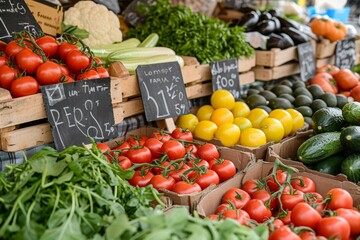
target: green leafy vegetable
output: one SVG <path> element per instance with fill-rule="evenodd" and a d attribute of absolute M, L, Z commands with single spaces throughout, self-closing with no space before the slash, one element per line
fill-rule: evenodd
<path fill-rule="evenodd" d="M 86 39 L 88 38 L 90 33 L 86 30 L 78 27 L 79 26 L 67 25 L 63 23 L 62 24 L 62 31 L 63 33 L 67 33 L 75 36 L 81 39 Z"/>

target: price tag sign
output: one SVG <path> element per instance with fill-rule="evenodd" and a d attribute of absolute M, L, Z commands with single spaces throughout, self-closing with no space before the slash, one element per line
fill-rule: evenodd
<path fill-rule="evenodd" d="M 72 145 L 78 145 L 90 143 L 89 137 L 97 141 L 107 140 L 115 137 L 116 131 L 114 125 L 114 118 L 111 100 L 110 89 L 110 78 L 102 78 L 98 79 L 85 81 L 79 81 L 63 84 L 57 84 L 40 87 L 43 97 L 47 115 L 52 128 L 52 132 L 56 148 L 60 150 Z"/>
<path fill-rule="evenodd" d="M 309 80 L 315 75 L 316 71 L 316 67 L 313 49 L 311 42 L 308 42 L 300 44 L 297 47 L 298 52 L 298 56 L 300 68 L 300 72 L 301 80 L 303 81 L 307 81 Z"/>
<path fill-rule="evenodd" d="M 356 47 L 355 38 L 349 38 L 338 42 L 336 46 L 335 63 L 336 66 L 342 69 L 350 69 L 355 65 L 356 59 Z"/>
<path fill-rule="evenodd" d="M 209 63 L 212 79 L 212 90 L 215 91 L 221 89 L 225 89 L 231 92 L 236 100 L 241 98 L 240 83 L 238 68 L 238 60 L 236 59 L 230 59 L 228 60 L 223 60 L 215 62 Z"/>
<path fill-rule="evenodd" d="M 13 40 L 12 33 L 21 31 L 26 30 L 36 36 L 43 31 L 42 30 L 29 9 L 24 0 L 0 0 L 0 40 L 5 42 L 9 42 Z"/>
<path fill-rule="evenodd" d="M 125 21 L 132 26 L 136 26 L 136 25 L 144 20 L 142 16 L 138 13 L 137 8 L 138 5 L 141 4 L 148 4 L 149 0 L 134 0 L 126 7 L 122 13 L 123 16 Z"/>
<path fill-rule="evenodd" d="M 146 117 L 147 121 L 155 121 L 178 116 L 190 113 L 189 103 L 187 97 L 184 83 L 180 67 L 178 62 L 169 62 L 167 63 L 152 64 L 146 65 L 141 65 L 136 69 L 136 73 L 140 89 Z"/>

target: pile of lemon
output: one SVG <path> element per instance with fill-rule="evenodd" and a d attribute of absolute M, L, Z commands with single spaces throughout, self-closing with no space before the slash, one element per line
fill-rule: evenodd
<path fill-rule="evenodd" d="M 211 96 L 211 105 L 202 105 L 196 112 L 196 114 L 188 114 L 180 116 L 176 121 L 176 125 L 184 129 L 189 129 L 197 138 L 209 141 L 215 138 L 219 139 L 223 145 L 228 147 L 237 144 L 249 147 L 257 147 L 270 142 L 278 142 L 284 138 L 294 133 L 304 126 L 304 118 L 301 113 L 294 109 L 275 109 L 268 113 L 264 109 L 258 108 L 250 109 L 247 104 L 241 101 L 236 101 L 232 94 L 226 90 L 216 90 Z"/>

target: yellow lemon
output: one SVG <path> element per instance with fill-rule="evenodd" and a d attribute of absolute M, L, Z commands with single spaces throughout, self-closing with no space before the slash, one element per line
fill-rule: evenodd
<path fill-rule="evenodd" d="M 210 101 L 211 101 L 211 104 L 215 109 L 220 108 L 226 108 L 230 110 L 234 107 L 235 103 L 235 99 L 233 95 L 232 95 L 230 91 L 223 89 L 219 89 L 221 90 L 216 90 L 216 91 L 212 93 Z"/>
<path fill-rule="evenodd" d="M 197 125 L 194 132 L 195 137 L 205 140 L 209 141 L 213 139 L 214 137 L 215 131 L 217 130 L 217 126 L 214 122 L 207 120 L 201 120 Z"/>
<path fill-rule="evenodd" d="M 269 114 L 263 109 L 259 108 L 256 108 L 252 109 L 247 117 L 251 122 L 253 128 L 259 128 L 259 126 L 262 120 L 269 116 Z"/>
<path fill-rule="evenodd" d="M 234 145 L 239 141 L 240 135 L 240 130 L 235 124 L 231 123 L 226 123 L 221 125 L 217 128 L 217 129 L 215 133 L 215 137 L 220 140 L 223 145 L 227 147 L 233 146 Z"/>
<path fill-rule="evenodd" d="M 284 128 L 285 132 L 284 133 L 284 137 L 288 136 L 291 133 L 293 125 L 293 120 L 290 114 L 290 113 L 283 109 L 276 109 L 271 111 L 268 117 L 275 118 L 279 120 L 282 124 Z"/>
<path fill-rule="evenodd" d="M 211 115 L 210 120 L 210 121 L 214 122 L 217 126 L 219 126 L 225 123 L 232 123 L 234 119 L 232 112 L 228 109 L 226 108 L 216 108 Z"/>
<path fill-rule="evenodd" d="M 241 117 L 247 117 L 250 112 L 250 108 L 249 107 L 245 102 L 237 101 L 236 101 L 234 106 L 231 110 L 234 116 L 234 118 Z"/>
<path fill-rule="evenodd" d="M 256 128 L 247 128 L 241 132 L 239 144 L 244 146 L 251 147 L 257 147 L 266 144 L 266 137 L 265 133 L 261 130 Z"/>
<path fill-rule="evenodd" d="M 197 110 L 196 115 L 199 120 L 199 121 L 206 120 L 210 120 L 210 117 L 212 113 L 214 110 L 214 108 L 210 105 L 204 105 L 202 106 Z"/>
<path fill-rule="evenodd" d="M 272 118 L 268 117 L 270 118 L 266 118 L 260 123 L 260 127 L 259 129 L 263 131 L 265 133 L 267 142 L 268 142 L 272 141 L 276 143 L 283 139 L 284 135 L 284 128 L 280 121 L 274 118 Z"/>
<path fill-rule="evenodd" d="M 252 127 L 252 124 L 250 120 L 244 117 L 237 117 L 236 119 L 235 117 L 233 123 L 239 127 L 240 131 L 242 131 L 247 128 Z"/>
<path fill-rule="evenodd" d="M 196 126 L 199 122 L 198 118 L 193 114 L 184 114 L 186 115 L 182 115 L 177 118 L 176 123 L 177 127 L 179 127 L 183 129 L 189 129 L 193 134 Z"/>
<path fill-rule="evenodd" d="M 298 130 L 304 126 L 305 122 L 303 115 L 298 111 L 294 109 L 288 109 L 285 111 L 289 112 L 293 120 L 293 124 L 291 134 L 294 134 Z"/>

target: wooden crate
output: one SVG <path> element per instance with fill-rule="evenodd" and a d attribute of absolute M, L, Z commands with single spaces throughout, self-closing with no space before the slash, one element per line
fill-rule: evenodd
<path fill-rule="evenodd" d="M 255 78 L 256 80 L 267 81 L 278 79 L 280 78 L 289 76 L 300 73 L 300 68 L 298 62 L 291 62 L 280 66 L 272 67 L 271 68 L 262 66 L 257 66 L 253 69 L 255 73 Z"/>
<path fill-rule="evenodd" d="M 335 55 L 333 55 L 331 56 L 326 58 L 316 59 L 316 67 L 318 68 L 326 65 L 327 64 L 335 65 Z M 355 65 L 356 64 L 360 63 L 360 52 L 357 52 L 356 57 Z"/>
<path fill-rule="evenodd" d="M 321 41 L 316 43 L 315 59 L 316 58 L 321 59 L 333 56 L 334 54 L 335 56 L 336 46 L 337 42 L 331 42 L 330 40 L 326 39 L 322 39 Z M 360 53 L 360 36 L 357 36 L 356 39 L 356 52 L 357 54 Z"/>

